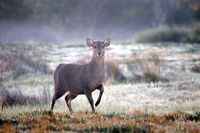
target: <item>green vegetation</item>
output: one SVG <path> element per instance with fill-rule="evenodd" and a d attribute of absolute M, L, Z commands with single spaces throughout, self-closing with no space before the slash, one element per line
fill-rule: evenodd
<path fill-rule="evenodd" d="M 161 25 L 191 25 L 200 20 L 200 2 L 197 0 L 125 0 L 103 0 L 99 1 L 85 0 L 87 1 L 77 0 L 73 1 L 69 0 L 61 0 L 58 2 L 54 0 L 4 0 L 0 2 L 0 17 L 1 21 L 0 23 L 1 35 L 0 40 L 3 42 L 43 42 L 48 43 L 57 42 L 55 43 L 66 42 L 72 40 L 76 41 L 95 32 L 95 35 L 100 37 L 106 33 L 109 33 L 109 36 L 113 36 L 117 41 L 119 38 L 128 39 L 127 36 L 129 36 L 147 28 L 154 27 Z M 169 33 L 180 34 L 181 38 L 177 40 L 172 34 L 169 38 L 176 41 L 186 41 L 181 37 L 185 35 L 176 29 L 170 29 Z M 191 39 L 196 42 L 196 35 L 191 35 Z M 167 41 L 171 41 L 166 37 Z"/>
<path fill-rule="evenodd" d="M 141 43 L 154 43 L 167 42 L 184 43 L 200 43 L 200 23 L 197 23 L 192 26 L 187 28 L 176 26 L 161 26 L 154 28 L 149 29 L 142 32 L 136 37 L 136 42 Z"/>
<path fill-rule="evenodd" d="M 187 40 L 187 36 L 188 32 L 187 30 L 182 28 L 182 29 L 177 27 L 161 26 L 157 28 L 155 28 L 149 29 L 140 33 L 136 39 L 137 42 L 140 43 L 150 43 L 167 42 L 186 42 Z"/>
<path fill-rule="evenodd" d="M 66 0 L 62 0 L 59 2 L 52 0 L 18 0 L 12 1 L 0 1 L 0 18 L 7 20 L 19 20 L 23 22 L 23 20 L 29 20 L 32 22 L 37 22 L 47 24 L 47 22 L 51 24 L 53 23 L 62 25 L 69 28 L 73 25 L 73 28 L 77 27 L 77 23 L 80 21 L 82 26 L 83 25 L 87 26 L 89 24 L 94 24 L 87 18 L 96 18 L 99 14 L 98 21 L 94 21 L 97 26 L 102 24 L 111 26 L 115 22 L 119 22 L 114 24 L 118 26 L 125 25 L 130 25 L 126 28 L 140 27 L 153 25 L 157 24 L 158 25 L 163 23 L 170 24 L 186 24 L 190 23 L 195 20 L 200 20 L 199 13 L 200 7 L 199 1 L 179 0 L 167 0 L 163 1 L 157 0 L 123 0 L 125 1 L 117 0 L 113 0 L 93 1 L 86 1 L 78 0 L 74 1 Z M 110 21 L 104 21 L 108 19 Z M 79 19 L 75 18 L 79 17 Z"/>
<path fill-rule="evenodd" d="M 193 25 L 190 31 L 188 37 L 189 35 L 188 39 L 189 37 L 189 41 L 187 42 L 196 43 L 200 43 L 200 23 L 197 23 Z"/>

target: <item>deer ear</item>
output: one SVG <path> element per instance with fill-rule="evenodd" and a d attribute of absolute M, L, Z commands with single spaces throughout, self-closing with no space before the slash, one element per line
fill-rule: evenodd
<path fill-rule="evenodd" d="M 112 39 L 108 38 L 104 40 L 103 43 L 105 47 L 108 47 L 110 45 L 111 41 L 111 40 Z"/>
<path fill-rule="evenodd" d="M 89 47 L 93 47 L 94 45 L 94 41 L 91 39 L 87 38 L 86 40 L 87 44 Z"/>

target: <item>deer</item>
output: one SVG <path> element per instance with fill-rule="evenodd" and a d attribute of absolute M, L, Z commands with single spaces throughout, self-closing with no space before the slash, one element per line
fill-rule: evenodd
<path fill-rule="evenodd" d="M 65 97 L 65 101 L 70 112 L 73 113 L 73 111 L 71 105 L 71 101 L 77 97 L 77 96 L 82 94 L 86 95 L 87 99 L 88 100 L 90 105 L 93 112 L 95 112 L 94 103 L 93 101 L 92 92 L 96 90 L 100 90 L 99 96 L 95 104 L 95 106 L 98 106 L 101 100 L 104 91 L 104 87 L 103 82 L 104 84 L 105 70 L 105 48 L 109 46 L 111 42 L 111 38 L 108 38 L 103 41 L 93 41 L 92 39 L 88 38 L 86 40 L 87 46 L 93 49 L 93 51 L 92 58 L 90 62 L 86 64 L 62 64 L 58 65 L 54 73 L 54 93 L 51 106 L 51 110 L 52 112 L 56 101 L 56 100 L 63 96 L 64 94 L 68 93 Z"/>

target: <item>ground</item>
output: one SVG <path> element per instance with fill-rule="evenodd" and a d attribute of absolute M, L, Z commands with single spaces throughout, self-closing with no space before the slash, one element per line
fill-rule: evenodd
<path fill-rule="evenodd" d="M 110 80 L 105 83 L 105 91 L 100 104 L 96 109 L 96 113 L 92 113 L 88 101 L 84 95 L 80 95 L 71 103 L 75 113 L 71 114 L 68 110 L 63 97 L 56 103 L 54 112 L 49 112 L 53 90 L 53 86 L 52 73 L 28 73 L 20 76 L 16 79 L 7 80 L 3 82 L 6 86 L 17 87 L 25 95 L 39 97 L 46 96 L 46 100 L 44 103 L 34 104 L 8 106 L 0 111 L 0 132 L 19 132 L 23 132 L 27 131 L 36 132 L 56 131 L 81 132 L 182 132 L 193 132 L 195 133 L 200 131 L 200 77 L 199 73 L 192 71 L 192 67 L 199 64 L 200 60 L 200 56 L 199 52 L 200 46 L 193 44 L 137 44 L 126 42 L 121 43 L 117 42 L 113 42 L 107 50 L 107 60 L 115 60 L 114 63 L 118 64 L 119 69 L 126 78 L 126 81 L 116 81 Z M 91 49 L 86 47 L 85 44 L 68 44 L 52 44 L 48 45 L 40 44 L 26 44 L 26 48 L 23 44 L 12 46 L 12 52 L 16 49 L 22 50 L 26 53 L 31 53 L 31 55 L 41 55 L 40 58 L 53 70 L 60 63 L 80 62 L 86 58 L 86 63 L 91 55 Z M 149 69 L 155 73 L 160 80 L 156 81 L 147 79 L 142 75 L 146 72 L 149 72 Z M 93 95 L 95 102 L 100 91 L 95 91 Z M 5 47 L 1 46 L 1 50 L 11 49 L 9 46 Z M 158 64 L 150 60 L 159 58 Z M 138 76 L 142 79 L 137 79 Z"/>

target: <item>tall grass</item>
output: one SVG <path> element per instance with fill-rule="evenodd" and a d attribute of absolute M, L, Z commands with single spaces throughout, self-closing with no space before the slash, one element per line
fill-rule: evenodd
<path fill-rule="evenodd" d="M 11 79 L 15 79 L 22 75 L 29 73 L 46 73 L 50 72 L 50 71 L 47 65 L 42 61 L 41 57 L 37 57 L 37 58 L 27 54 L 14 51 L 9 50 L 9 48 L 6 50 L 0 51 L 0 74 L 1 72 L 0 79 L 1 81 Z"/>
<path fill-rule="evenodd" d="M 133 79 L 133 81 L 140 82 L 144 82 L 151 83 L 151 82 L 155 83 L 160 81 L 163 82 L 168 81 L 167 77 L 163 77 L 165 76 L 162 74 L 163 65 L 163 61 L 160 58 L 158 54 L 154 52 L 151 52 L 146 55 L 142 56 L 137 55 L 139 54 L 134 54 L 135 59 L 134 62 L 135 62 L 133 66 L 133 63 L 128 63 L 129 70 L 130 69 L 132 69 Z M 133 69 L 136 67 L 137 67 L 137 69 Z"/>
<path fill-rule="evenodd" d="M 26 94 L 20 89 L 19 88 L 6 86 L 2 84 L 0 84 L 0 105 L 2 109 L 5 107 L 10 107 L 18 105 L 44 105 L 50 102 L 50 90 L 46 88 L 43 89 L 42 94 L 38 95 L 40 96 L 28 95 Z"/>
<path fill-rule="evenodd" d="M 119 67 L 119 65 L 116 60 L 112 58 L 113 59 L 109 58 L 111 59 L 106 60 L 106 82 L 110 83 L 114 82 L 118 82 L 118 83 L 123 81 L 127 80 L 127 79 L 121 71 Z"/>

